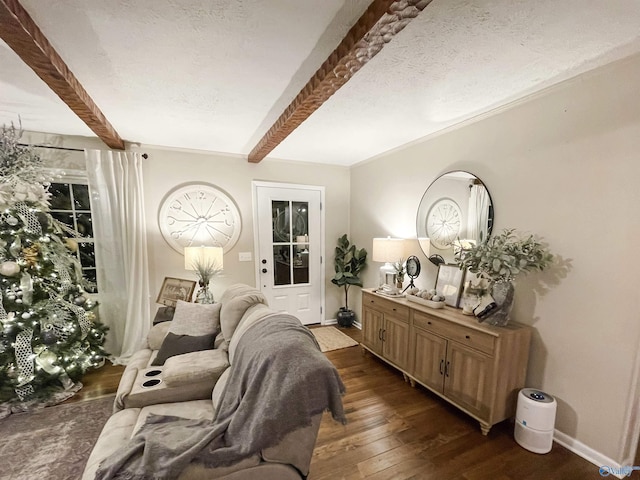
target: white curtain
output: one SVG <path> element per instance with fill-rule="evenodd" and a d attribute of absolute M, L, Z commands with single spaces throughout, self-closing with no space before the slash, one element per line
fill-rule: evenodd
<path fill-rule="evenodd" d="M 150 323 L 148 263 L 142 170 L 142 157 L 134 152 L 91 150 L 85 150 L 85 154 L 91 199 L 99 291 L 99 315 L 102 322 L 110 328 L 104 347 L 111 354 L 113 363 L 126 364 L 129 358 L 136 351 L 148 332 Z"/>
<path fill-rule="evenodd" d="M 467 231 L 467 238 L 474 240 L 479 243 L 487 238 L 487 232 L 490 202 L 490 198 L 485 185 L 472 185 L 470 190 Z"/>

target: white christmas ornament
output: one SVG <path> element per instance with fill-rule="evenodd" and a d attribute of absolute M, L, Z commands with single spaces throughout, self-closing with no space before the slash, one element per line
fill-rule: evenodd
<path fill-rule="evenodd" d="M 6 261 L 1 263 L 0 264 L 0 275 L 5 276 L 9 276 L 9 277 L 17 275 L 20 271 L 20 266 L 16 262 L 10 261 Z"/>

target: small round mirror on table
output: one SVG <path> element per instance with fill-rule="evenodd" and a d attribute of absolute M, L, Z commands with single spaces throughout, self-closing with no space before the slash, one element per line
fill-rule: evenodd
<path fill-rule="evenodd" d="M 416 223 L 418 240 L 422 250 L 428 259 L 436 265 L 454 262 L 455 249 L 468 243 L 479 243 L 490 235 L 493 225 L 494 207 L 488 190 L 483 182 L 473 174 L 463 171 L 453 171 L 444 174 L 434 180 L 424 193 L 418 209 Z"/>

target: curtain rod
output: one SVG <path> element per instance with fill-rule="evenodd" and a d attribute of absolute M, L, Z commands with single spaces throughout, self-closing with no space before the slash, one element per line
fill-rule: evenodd
<path fill-rule="evenodd" d="M 84 150 L 85 149 L 81 149 L 62 147 L 53 146 L 34 144 L 30 144 L 20 143 L 17 145 L 25 147 L 43 148 L 61 150 L 70 151 L 74 151 L 83 152 Z"/>
<path fill-rule="evenodd" d="M 84 149 L 71 148 L 65 147 L 61 147 L 44 145 L 34 144 L 30 144 L 18 143 L 19 146 L 27 147 L 42 148 L 61 150 L 68 151 L 84 152 Z M 146 159 L 148 158 L 148 154 L 144 153 L 140 155 L 142 156 L 142 158 Z"/>

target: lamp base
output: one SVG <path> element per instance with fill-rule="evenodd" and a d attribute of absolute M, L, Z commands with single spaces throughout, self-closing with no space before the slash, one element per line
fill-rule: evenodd
<path fill-rule="evenodd" d="M 386 294 L 395 295 L 400 292 L 397 287 L 397 280 L 398 276 L 395 268 L 390 262 L 386 262 L 380 269 L 380 285 L 378 290 L 383 292 Z"/>

